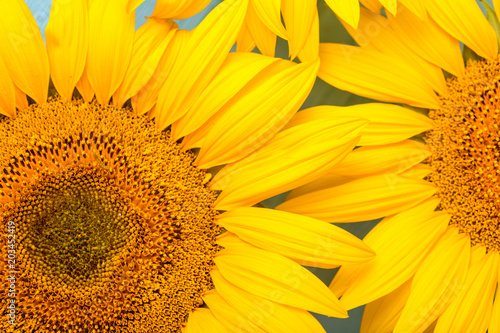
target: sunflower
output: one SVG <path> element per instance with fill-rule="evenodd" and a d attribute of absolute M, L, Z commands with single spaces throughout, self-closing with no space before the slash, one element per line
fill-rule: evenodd
<path fill-rule="evenodd" d="M 5 3 L 8 14 L 0 18 L 0 40 L 4 46 L 0 54 L 1 87 L 0 152 L 1 283 L 0 332 L 216 332 L 235 331 L 278 332 L 316 332 L 324 330 L 309 311 L 344 318 L 348 314 L 333 293 L 303 265 L 325 268 L 368 261 L 374 254 L 363 242 L 341 229 L 313 218 L 265 208 L 258 202 L 314 180 L 345 157 L 357 143 L 367 120 L 351 116 L 327 122 L 294 122 L 294 126 L 284 129 L 309 93 L 319 67 L 318 61 L 295 63 L 251 53 L 229 53 L 243 22 L 247 6 L 247 0 L 225 0 L 193 31 L 179 30 L 173 20 L 152 18 L 134 33 L 134 11 L 122 0 L 80 0 L 53 3 L 46 33 L 46 47 L 27 5 L 21 0 Z"/>
<path fill-rule="evenodd" d="M 348 310 L 366 304 L 361 327 L 361 332 L 500 332 L 500 298 L 498 294 L 500 237 L 499 202 L 499 97 L 500 61 L 497 36 L 499 24 L 495 12 L 486 4 L 487 18 L 475 1 L 426 1 L 427 18 L 423 20 L 402 6 L 394 18 L 391 14 L 381 15 L 362 9 L 358 31 L 345 25 L 359 46 L 324 44 L 320 46 L 320 77 L 331 84 L 354 93 L 389 103 L 371 103 L 346 107 L 317 107 L 300 116 L 302 121 L 325 120 L 342 116 L 361 116 L 371 121 L 356 150 L 321 178 L 291 192 L 290 198 L 276 209 L 321 219 L 330 222 L 352 222 L 384 218 L 363 240 L 378 254 L 375 259 L 367 263 L 340 268 L 330 286 Z"/>

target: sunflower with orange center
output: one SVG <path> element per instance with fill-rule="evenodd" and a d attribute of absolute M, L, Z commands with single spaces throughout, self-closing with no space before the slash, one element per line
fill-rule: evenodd
<path fill-rule="evenodd" d="M 367 263 L 341 268 L 330 286 L 348 310 L 366 304 L 361 327 L 361 332 L 500 332 L 500 299 L 498 295 L 500 235 L 500 205 L 499 164 L 500 148 L 499 113 L 500 58 L 498 54 L 498 17 L 485 1 L 486 16 L 474 0 L 454 1 L 425 1 L 426 17 L 420 18 L 402 5 L 395 16 L 362 9 L 358 30 L 345 26 L 359 46 L 321 43 L 319 77 L 336 87 L 386 103 L 371 103 L 346 107 L 319 107 L 299 113 L 302 121 L 325 120 L 347 115 L 363 117 L 370 120 L 356 150 L 319 179 L 291 192 L 290 198 L 277 209 L 321 219 L 330 222 L 352 222 L 384 218 L 363 240 L 377 253 L 375 259 Z"/>
<path fill-rule="evenodd" d="M 348 314 L 335 295 L 303 265 L 326 268 L 368 261 L 374 257 L 373 251 L 348 232 L 317 219 L 262 207 L 261 201 L 313 181 L 349 154 L 358 141 L 367 121 L 356 116 L 328 121 L 290 121 L 309 93 L 319 67 L 317 60 L 299 64 L 251 53 L 228 53 L 244 21 L 248 0 L 225 0 L 193 31 L 179 30 L 173 20 L 155 16 L 134 32 L 135 1 L 109 0 L 53 2 L 45 43 L 28 8 L 22 0 L 14 0 L 4 4 L 9 14 L 0 19 L 0 75 L 0 143 L 0 249 L 2 256 L 0 263 L 1 332 L 231 332 L 235 331 L 276 332 L 316 332 L 324 330 L 309 311 L 344 318 Z M 191 15 L 183 1 L 177 15 Z"/>

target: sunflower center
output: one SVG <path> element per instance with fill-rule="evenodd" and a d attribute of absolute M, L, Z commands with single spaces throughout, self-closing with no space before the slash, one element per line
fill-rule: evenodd
<path fill-rule="evenodd" d="M 170 138 L 168 132 L 158 132 L 152 123 L 141 117 L 134 116 L 131 112 L 79 101 L 65 102 L 55 98 L 46 104 L 32 106 L 14 119 L 3 119 L 0 123 L 0 214 L 2 221 L 0 248 L 4 259 L 10 253 L 15 253 L 15 262 L 0 261 L 1 299 L 7 299 L 9 290 L 8 272 L 16 270 L 16 332 L 159 332 L 178 332 L 191 311 L 203 304 L 201 295 L 214 287 L 210 275 L 214 256 L 219 250 L 215 240 L 220 231 L 215 222 L 217 212 L 214 208 L 216 194 L 205 186 L 209 176 L 193 165 L 194 154 L 182 150 Z M 13 330 L 3 319 L 0 323 L 0 331 Z M 7 242 L 13 230 L 16 236 L 14 245 Z"/>
<path fill-rule="evenodd" d="M 489 250 L 500 250 L 500 171 L 499 167 L 500 153 L 500 139 L 499 122 L 500 104 L 499 100 L 500 64 L 499 58 L 494 60 L 477 62 L 469 61 L 464 77 L 450 79 L 447 83 L 447 94 L 441 97 L 441 105 L 439 109 L 431 111 L 429 115 L 435 122 L 435 129 L 429 133 L 426 139 L 431 151 L 430 164 L 434 172 L 429 176 L 430 180 L 438 186 L 441 208 L 449 212 L 452 216 L 450 224 L 456 225 L 463 232 L 469 235 L 473 244 L 483 244 Z"/>

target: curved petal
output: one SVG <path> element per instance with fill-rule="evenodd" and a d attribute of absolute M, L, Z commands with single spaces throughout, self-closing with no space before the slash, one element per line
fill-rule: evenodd
<path fill-rule="evenodd" d="M 343 160 L 330 169 L 329 173 L 353 177 L 358 178 L 371 175 L 379 174 L 396 173 L 400 174 L 421 162 L 431 154 L 424 144 L 413 140 L 406 140 L 401 142 L 388 145 L 376 146 L 365 146 L 355 150 Z"/>
<path fill-rule="evenodd" d="M 435 332 L 465 332 L 469 333 L 478 332 L 486 332 L 491 318 L 493 307 L 493 301 L 498 280 L 499 259 L 497 251 L 494 251 L 482 256 L 479 260 L 472 261 L 464 286 L 463 290 L 438 319 Z"/>
<path fill-rule="evenodd" d="M 169 43 L 172 39 L 177 28 L 177 24 L 170 20 L 162 20 L 151 18 L 135 32 L 134 39 L 134 45 L 131 60 L 124 79 L 113 95 L 113 103 L 116 107 L 120 107 L 132 96 L 138 93 L 140 89 L 146 85 L 153 75 Z"/>
<path fill-rule="evenodd" d="M 450 217 L 449 215 L 440 213 L 432 213 L 439 201 L 435 198 L 402 213 L 385 219 L 381 222 L 363 239 L 376 253 L 376 257 L 359 268 L 350 266 L 343 266 L 336 275 L 332 282 L 330 288 L 337 293 L 336 284 L 342 285 L 349 284 L 349 286 L 343 293 L 341 301 L 348 310 L 373 301 L 393 291 L 414 275 L 420 264 L 426 257 L 434 245 L 446 230 Z M 356 276 L 352 278 L 351 270 L 356 269 Z"/>
<path fill-rule="evenodd" d="M 355 118 L 345 118 L 346 122 L 330 121 L 316 121 L 291 128 L 279 133 L 264 146 L 251 155 L 245 158 L 227 166 L 219 172 L 214 180 L 213 187 L 219 189 L 223 189 L 215 204 L 217 209 L 226 210 L 244 206 L 250 206 L 275 195 L 280 194 L 307 183 L 324 174 L 334 165 L 340 161 L 352 151 L 358 142 L 363 128 L 367 121 Z"/>
<path fill-rule="evenodd" d="M 274 333 L 289 332 L 324 332 L 324 330 L 317 320 L 308 312 L 297 308 L 279 304 L 249 293 L 237 287 L 225 279 L 217 269 L 211 272 L 212 279 L 217 291 L 226 302 L 233 308 L 246 315 L 245 321 L 249 321 L 258 326 L 266 332 Z"/>
<path fill-rule="evenodd" d="M 221 111 L 222 115 L 219 121 L 214 124 L 207 136 L 200 151 L 196 162 L 200 168 L 206 168 L 235 161 L 251 153 L 268 141 L 285 125 L 296 112 L 302 104 L 313 86 L 319 64 L 318 61 L 299 64 L 283 60 L 266 68 L 260 76 L 249 82 Z"/>
<path fill-rule="evenodd" d="M 345 107 L 329 106 L 318 106 L 301 111 L 296 114 L 284 128 L 288 128 L 314 120 L 321 119 L 337 119 L 340 117 L 357 117 L 366 119 L 370 121 L 364 130 L 363 135 L 359 143 L 360 146 L 371 145 L 384 145 L 402 141 L 433 128 L 433 123 L 431 119 L 419 113 L 397 105 L 376 103 L 368 103 Z"/>
<path fill-rule="evenodd" d="M 3 46 L 0 49 L 0 55 L 14 84 L 38 103 L 42 103 L 46 101 L 48 93 L 49 81 L 49 63 L 47 54 L 43 40 L 39 29 L 35 20 L 31 14 L 29 9 L 23 0 L 13 0 L 2 3 L 2 9 L 5 14 L 0 16 L 0 44 Z"/>
<path fill-rule="evenodd" d="M 330 222 L 355 222 L 371 220 L 399 213 L 416 205 L 433 195 L 437 191 L 434 185 L 422 180 L 401 177 L 395 174 L 379 175 L 357 179 L 339 186 L 310 193 L 288 200 L 275 208 L 277 209 L 304 215 Z"/>
<path fill-rule="evenodd" d="M 267 56 L 274 57 L 275 53 L 276 43 L 277 38 L 276 34 L 271 31 L 260 19 L 253 5 L 253 1 L 250 1 L 246 15 L 245 19 L 251 36 L 257 47 L 262 54 Z"/>
<path fill-rule="evenodd" d="M 293 261 L 280 255 L 259 249 L 242 241 L 231 241 L 225 244 L 221 238 L 218 243 L 227 248 L 217 254 L 214 261 L 224 278 L 234 285 L 243 289 L 250 293 L 275 302 L 326 315 L 343 318 L 347 317 L 347 313 L 333 294 L 319 279 L 306 269 Z"/>
<path fill-rule="evenodd" d="M 414 0 L 399 0 L 400 3 L 405 6 L 403 8 L 407 9 L 418 17 L 420 20 L 425 21 L 427 20 L 427 12 L 424 1 Z M 400 7 L 397 12 L 396 17 L 400 16 L 404 12 L 408 12 Z"/>
<path fill-rule="evenodd" d="M 364 310 L 360 329 L 360 333 L 381 333 L 392 332 L 399 318 L 409 296 L 410 295 L 412 280 L 408 280 L 398 288 L 387 295 L 367 304 Z"/>
<path fill-rule="evenodd" d="M 95 95 L 95 91 L 93 89 L 91 85 L 87 74 L 86 67 L 85 67 L 80 79 L 76 84 L 76 87 L 83 98 L 87 103 L 91 102 Z"/>
<path fill-rule="evenodd" d="M 498 53 L 498 44 L 495 31 L 489 23 L 476 2 L 469 0 L 443 0 L 439 1 L 426 1 L 426 7 L 431 17 L 445 30 L 451 35 L 461 41 L 473 50 L 479 55 L 485 58 L 492 59 L 496 58 Z"/>
<path fill-rule="evenodd" d="M 172 125 L 172 134 L 175 140 L 177 140 L 201 127 L 206 121 L 216 113 L 235 95 L 249 82 L 254 78 L 268 66 L 278 61 L 278 59 L 264 56 L 253 53 L 243 53 L 235 52 L 228 55 L 218 72 L 204 91 L 200 95 L 190 110 L 181 118 Z"/>
<path fill-rule="evenodd" d="M 240 31 L 237 37 L 236 46 L 236 52 L 250 52 L 254 49 L 256 45 L 250 33 L 249 27 L 248 26 L 246 22 L 244 22 Z"/>
<path fill-rule="evenodd" d="M 29 106 L 26 94 L 22 91 L 16 86 L 14 84 L 15 95 L 15 99 L 16 107 L 20 110 L 22 110 L 28 107 Z M 1 88 L 3 89 L 8 92 L 8 88 Z M 6 78 L 9 76 L 2 76 L 4 75 L 1 76 Z"/>
<path fill-rule="evenodd" d="M 71 100 L 74 89 L 84 70 L 87 57 L 89 38 L 89 9 L 87 0 L 72 0 L 67 2 L 53 1 L 49 20 L 45 32 L 47 50 L 50 66 L 50 72 L 52 81 L 59 94 L 64 98 Z"/>
<path fill-rule="evenodd" d="M 314 267 L 333 268 L 340 265 L 366 262 L 373 258 L 374 252 L 361 241 L 346 231 L 334 225 L 300 215 L 275 210 L 252 207 L 236 208 L 220 215 L 217 223 L 226 229 L 238 235 L 241 239 L 265 250 L 283 255 L 303 265 Z"/>
<path fill-rule="evenodd" d="M 496 297 L 492 311 L 491 320 L 489 324 L 488 331 L 488 333 L 499 333 L 500 331 L 500 297 Z M 497 272 L 499 273 L 498 278 L 500 283 L 500 270 Z"/>
<path fill-rule="evenodd" d="M 453 227 L 449 227 L 448 231 L 444 234 L 423 262 L 414 277 L 411 289 L 411 293 L 399 320 L 394 330 L 395 333 L 407 332 L 409 331 L 422 332 L 438 318 L 460 293 L 463 288 L 469 265 L 470 255 L 470 241 L 468 237 L 463 234 L 458 234 L 458 230 Z"/>
<path fill-rule="evenodd" d="M 397 0 L 379 0 L 386 10 L 394 16 L 398 15 L 397 14 Z"/>
<path fill-rule="evenodd" d="M 248 0 L 227 0 L 218 5 L 194 30 L 185 47 L 181 48 L 158 95 L 156 121 L 158 129 L 162 130 L 184 115 L 193 104 L 201 92 L 206 88 L 226 57 L 236 40 L 237 35 L 242 25 L 247 6 Z"/>
<path fill-rule="evenodd" d="M 287 0 L 282 0 L 282 7 L 283 19 L 285 23 L 288 36 L 290 52 L 290 58 L 293 59 L 302 51 L 307 53 L 305 57 L 300 60 L 313 60 L 318 57 L 319 37 L 319 25 L 316 1 L 308 0 L 301 1 Z M 308 44 L 307 41 L 311 39 L 312 39 Z"/>
<path fill-rule="evenodd" d="M 182 329 L 182 333 L 229 333 L 229 329 L 227 328 L 218 320 L 216 318 L 210 309 L 202 308 L 197 308 L 189 315 L 188 320 L 186 326 Z"/>
<path fill-rule="evenodd" d="M 188 18 L 195 15 L 203 10 L 210 2 L 210 0 L 157 0 L 155 8 L 151 17 L 157 18 L 182 19 Z"/>
<path fill-rule="evenodd" d="M 86 69 L 86 73 L 99 103 L 106 105 L 123 80 L 129 66 L 132 53 L 134 36 L 135 12 L 127 13 L 126 8 L 126 3 L 122 0 L 95 0 L 90 8 L 89 21 L 90 26 L 89 33 L 89 45 Z"/>
<path fill-rule="evenodd" d="M 364 6 L 373 12 L 379 14 L 381 10 L 383 7 L 381 3 L 377 0 L 360 0 L 360 1 L 363 5 Z"/>
<path fill-rule="evenodd" d="M 22 110 L 24 100 L 26 100 L 26 94 L 23 101 L 22 94 L 23 94 L 14 84 L 11 79 L 4 61 L 0 57 L 0 113 L 9 117 L 14 117 L 16 114 L 16 102 L 23 103 L 19 105 Z"/>
<path fill-rule="evenodd" d="M 264 24 L 275 34 L 279 36 L 284 39 L 287 39 L 287 33 L 281 21 L 281 14 L 280 10 L 281 4 L 281 0 L 251 0 L 252 5 L 257 15 Z"/>
<path fill-rule="evenodd" d="M 325 0 L 328 5 L 340 18 L 351 26 L 356 29 L 358 27 L 360 8 L 358 0 L 346 0 L 342 1 L 330 0 Z"/>
<path fill-rule="evenodd" d="M 321 65 L 318 73 L 319 77 L 335 87 L 363 96 L 383 101 L 407 104 L 419 107 L 436 109 L 439 105 L 439 101 L 431 86 L 427 81 L 427 73 L 422 73 L 400 57 L 392 54 L 385 54 L 369 48 L 361 48 L 348 45 L 328 43 L 320 43 L 320 53 Z"/>
<path fill-rule="evenodd" d="M 288 200 L 310 193 L 330 188 L 335 186 L 339 186 L 347 183 L 354 180 L 355 178 L 328 173 L 308 183 L 293 190 L 288 194 L 287 199 Z"/>

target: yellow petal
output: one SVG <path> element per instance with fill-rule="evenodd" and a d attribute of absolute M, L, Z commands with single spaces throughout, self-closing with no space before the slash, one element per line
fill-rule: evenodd
<path fill-rule="evenodd" d="M 224 278 L 236 286 L 245 290 L 250 293 L 275 302 L 326 315 L 343 318 L 347 317 L 347 313 L 333 293 L 315 276 L 308 270 L 289 259 L 277 254 L 262 250 L 243 242 L 230 242 L 226 243 L 219 241 L 226 248 L 217 254 L 214 261 Z"/>
<path fill-rule="evenodd" d="M 127 13 L 129 13 L 136 9 L 139 5 L 143 3 L 146 0 L 128 0 L 127 3 L 127 8 L 126 6 Z"/>
<path fill-rule="evenodd" d="M 84 70 L 87 57 L 89 32 L 88 16 L 89 10 L 87 0 L 72 0 L 64 2 L 53 1 L 49 22 L 45 30 L 45 34 L 52 81 L 59 94 L 64 98 L 71 99 L 73 94 L 74 89 Z"/>
<path fill-rule="evenodd" d="M 426 1 L 426 7 L 431 17 L 445 30 L 451 35 L 465 44 L 479 55 L 485 58 L 492 59 L 496 58 L 498 53 L 498 44 L 496 35 L 494 30 L 487 20 L 476 2 L 468 0 L 449 0 L 445 1 Z"/>
<path fill-rule="evenodd" d="M 186 326 L 182 328 L 182 333 L 229 333 L 229 330 L 218 320 L 216 318 L 210 309 L 204 308 L 197 308 L 189 314 L 188 320 Z"/>
<path fill-rule="evenodd" d="M 360 0 L 361 3 L 367 8 L 373 12 L 379 14 L 381 10 L 383 7 L 381 3 L 377 0 Z"/>
<path fill-rule="evenodd" d="M 95 94 L 94 90 L 91 85 L 87 74 L 86 67 L 85 68 L 80 79 L 76 84 L 76 87 L 83 98 L 87 103 L 91 102 L 94 97 Z"/>
<path fill-rule="evenodd" d="M 209 132 L 198 156 L 197 163 L 200 168 L 206 168 L 235 161 L 251 153 L 268 141 L 285 125 L 301 106 L 311 89 L 314 82 L 319 65 L 318 61 L 308 63 L 296 64 L 290 61 L 282 60 L 266 68 L 260 76 L 249 82 L 242 91 L 221 109 L 224 114 Z"/>
<path fill-rule="evenodd" d="M 342 20 L 346 22 L 351 26 L 356 29 L 358 25 L 359 19 L 359 15 L 360 9 L 358 0 L 346 0 L 342 1 L 330 0 L 325 0 L 328 5 Z"/>
<path fill-rule="evenodd" d="M 306 184 L 295 189 L 291 191 L 287 197 L 287 200 L 306 194 L 317 191 L 348 183 L 349 182 L 354 180 L 355 178 L 328 173 L 313 181 Z"/>
<path fill-rule="evenodd" d="M 28 107 L 29 106 L 26 94 L 22 91 L 16 86 L 14 84 L 15 95 L 15 99 L 16 107 L 20 110 L 22 110 Z M 8 76 L 2 76 L 6 78 Z"/>
<path fill-rule="evenodd" d="M 380 2 L 388 12 L 395 16 L 396 16 L 397 10 L 397 0 L 379 0 Z"/>
<path fill-rule="evenodd" d="M 251 0 L 252 6 L 260 20 L 275 34 L 279 36 L 284 39 L 287 39 L 287 33 L 281 21 L 281 14 L 280 10 L 281 4 L 281 0 Z"/>
<path fill-rule="evenodd" d="M 424 144 L 413 140 L 406 140 L 401 142 L 388 145 L 378 146 L 366 146 L 355 150 L 339 163 L 332 168 L 329 172 L 331 173 L 358 178 L 369 175 L 391 173 L 401 173 L 421 162 L 431 154 Z"/>
<path fill-rule="evenodd" d="M 14 117 L 16 114 L 16 102 L 22 103 L 20 106 L 20 110 L 23 108 L 23 101 L 22 97 L 23 93 L 15 86 L 10 77 L 4 61 L 0 57 L 0 113 L 9 117 Z M 26 95 L 24 95 L 24 100 L 26 100 Z"/>
<path fill-rule="evenodd" d="M 459 41 L 455 38 L 451 36 L 444 30 L 431 18 L 425 21 L 423 21 L 409 11 L 405 10 L 400 12 L 391 22 L 394 33 L 399 37 L 399 41 L 428 61 L 457 76 L 463 75 L 464 71 L 464 65 Z"/>
<path fill-rule="evenodd" d="M 433 246 L 446 230 L 450 217 L 449 215 L 440 213 L 432 213 L 437 204 L 438 200 L 430 200 L 407 211 L 385 219 L 381 222 L 365 237 L 364 242 L 370 246 L 376 253 L 376 257 L 372 260 L 361 265 L 361 269 L 350 266 L 343 266 L 334 278 L 330 287 L 333 291 L 337 292 L 336 284 L 342 285 L 349 284 L 348 288 L 344 291 L 341 301 L 348 310 L 373 301 L 393 291 L 414 275 L 420 264 L 426 257 Z M 356 275 L 353 279 L 350 272 L 356 268 Z"/>
<path fill-rule="evenodd" d="M 91 85 L 95 92 L 98 102 L 104 105 L 108 103 L 111 97 L 121 83 L 127 71 L 130 61 L 132 53 L 134 36 L 135 12 L 127 13 L 126 8 L 126 3 L 122 0 L 95 0 L 90 9 L 89 21 L 90 26 L 89 33 L 89 45 L 86 72 Z"/>
<path fill-rule="evenodd" d="M 157 0 L 155 8 L 151 17 L 158 18 L 181 19 L 188 18 L 195 15 L 204 9 L 210 2 L 210 0 Z"/>
<path fill-rule="evenodd" d="M 437 189 L 431 184 L 422 180 L 401 177 L 395 174 L 379 175 L 357 179 L 342 185 L 306 194 L 287 201 L 275 208 L 282 210 L 304 215 L 330 222 L 354 222 L 371 220 L 398 213 L 414 206 L 433 195 Z"/>
<path fill-rule="evenodd" d="M 208 86 L 201 94 L 195 102 L 190 111 L 172 125 L 172 131 L 174 139 L 176 140 L 194 131 L 200 127 L 211 117 L 217 112 L 250 81 L 269 65 L 279 60 L 253 53 L 241 53 L 237 52 L 229 54 L 219 70 Z"/>
<path fill-rule="evenodd" d="M 312 120 L 323 119 L 336 119 L 339 117 L 357 117 L 369 120 L 370 122 L 364 130 L 363 135 L 359 143 L 360 146 L 371 145 L 384 145 L 402 141 L 423 132 L 433 128 L 433 122 L 427 117 L 414 111 L 396 105 L 376 103 L 366 103 L 347 107 L 327 106 L 319 106 L 307 109 L 297 113 L 286 126 L 285 128 L 289 128 Z"/>
<path fill-rule="evenodd" d="M 468 237 L 463 234 L 458 234 L 458 230 L 453 227 L 449 227 L 448 231 L 443 235 L 437 244 L 423 262 L 414 277 L 409 298 L 394 331 L 395 333 L 408 332 L 422 332 L 438 318 L 458 295 L 463 287 L 464 282 L 468 271 L 470 255 L 470 241 Z"/>
<path fill-rule="evenodd" d="M 253 1 L 250 1 L 246 15 L 245 19 L 251 35 L 257 47 L 262 54 L 268 56 L 274 57 L 275 53 L 276 43 L 276 34 L 271 31 L 260 19 L 253 5 Z"/>
<path fill-rule="evenodd" d="M 25 2 L 21 0 L 6 1 L 2 5 L 2 10 L 4 14 L 0 18 L 0 43 L 2 47 L 0 50 L 0 55 L 14 84 L 38 103 L 42 103 L 46 101 L 48 93 L 49 79 L 49 64 L 44 42 L 37 24 Z"/>
<path fill-rule="evenodd" d="M 146 85 L 153 75 L 167 46 L 173 37 L 177 28 L 177 24 L 170 20 L 157 19 L 151 18 L 135 32 L 134 40 L 134 44 L 131 61 L 123 81 L 113 95 L 113 104 L 117 107 L 122 107 L 125 102 L 132 96 L 138 93 L 138 91 Z"/>
<path fill-rule="evenodd" d="M 435 332 L 465 332 L 470 333 L 487 331 L 493 308 L 493 302 L 498 278 L 497 274 L 499 266 L 498 252 L 494 251 L 482 256 L 479 260 L 472 261 L 462 291 L 438 319 Z"/>
<path fill-rule="evenodd" d="M 425 21 L 427 20 L 427 11 L 425 7 L 425 5 L 423 1 L 415 0 L 399 0 L 399 1 L 404 7 L 405 8 L 403 9 L 398 9 L 398 14 L 397 12 L 396 17 L 400 16 L 402 13 L 407 11 L 405 9 L 407 9 L 417 16 L 420 20 Z"/>
<path fill-rule="evenodd" d="M 166 49 L 157 66 L 150 80 L 146 84 L 131 100 L 135 112 L 140 115 L 144 114 L 153 109 L 157 101 L 160 89 L 161 89 L 179 55 L 181 54 L 181 50 L 185 48 L 193 32 L 186 30 L 176 30 L 172 39 L 168 44 Z"/>
<path fill-rule="evenodd" d="M 401 173 L 400 172 L 400 176 L 412 178 L 416 178 L 423 179 L 433 171 L 431 167 L 429 165 L 423 164 L 417 164 L 411 168 Z"/>
<path fill-rule="evenodd" d="M 254 49 L 256 45 L 250 33 L 249 28 L 246 22 L 245 21 L 237 37 L 236 52 L 250 52 Z"/>
<path fill-rule="evenodd" d="M 184 115 L 193 104 L 201 92 L 206 88 L 226 57 L 236 40 L 237 35 L 242 24 L 247 6 L 248 0 L 227 0 L 218 5 L 196 28 L 184 48 L 180 49 L 180 53 L 173 64 L 166 80 L 159 93 L 157 104 L 157 127 L 162 130 Z"/>
<path fill-rule="evenodd" d="M 488 333 L 499 333 L 500 331 L 500 297 L 497 296 L 495 299 L 494 305 L 492 310 L 491 321 L 490 321 L 488 329 Z M 500 274 L 498 276 L 500 282 Z M 500 273 L 500 270 L 499 271 L 498 273 Z"/>
<path fill-rule="evenodd" d="M 331 121 L 316 121 L 291 128 L 277 134 L 271 141 L 251 155 L 230 165 L 221 170 L 214 180 L 213 188 L 223 189 L 215 204 L 216 208 L 222 210 L 232 209 L 236 207 L 250 206 L 275 195 L 280 194 L 307 183 L 324 174 L 334 165 L 343 159 L 351 152 L 358 142 L 362 130 L 367 121 L 351 117 L 350 121 L 340 122 L 335 120 Z"/>
<path fill-rule="evenodd" d="M 297 308 L 276 303 L 249 293 L 237 287 L 225 279 L 218 270 L 214 270 L 211 274 L 213 281 L 217 291 L 226 302 L 233 308 L 246 315 L 245 321 L 249 321 L 258 326 L 266 332 L 274 333 L 283 332 L 324 332 L 324 330 L 317 320 L 308 312 Z"/>
<path fill-rule="evenodd" d="M 346 231 L 334 225 L 300 215 L 269 209 L 250 207 L 233 209 L 219 216 L 217 223 L 226 229 L 236 234 L 245 241 L 265 250 L 283 255 L 303 265 L 324 268 L 332 268 L 341 265 L 366 262 L 373 258 L 374 254 L 363 242 Z"/>
<path fill-rule="evenodd" d="M 319 38 L 319 25 L 316 1 L 308 0 L 301 1 L 283 0 L 282 5 L 283 19 L 285 23 L 289 41 L 290 55 L 291 59 L 293 59 L 307 46 L 305 57 L 300 59 L 304 61 L 313 60 L 318 56 Z M 311 39 L 311 43 L 306 43 L 307 39 Z"/>
<path fill-rule="evenodd" d="M 356 94 L 383 101 L 407 104 L 424 108 L 439 108 L 438 98 L 427 80 L 427 73 L 420 72 L 412 64 L 405 61 L 400 56 L 389 54 L 384 54 L 370 48 L 361 48 L 348 45 L 328 43 L 320 43 L 320 51 L 321 65 L 318 75 L 328 83 L 340 89 L 349 91 Z"/>
<path fill-rule="evenodd" d="M 247 332 L 266 333 L 257 326 L 250 320 L 243 315 L 237 308 L 234 308 L 221 297 L 217 290 L 211 290 L 202 296 L 204 301 L 208 306 L 216 318 L 226 327 L 232 332 Z"/>
<path fill-rule="evenodd" d="M 400 316 L 404 306 L 410 294 L 411 288 L 412 280 L 409 280 L 395 290 L 387 295 L 376 300 L 366 305 L 364 310 L 360 329 L 360 333 L 379 333 L 392 332 Z"/>

